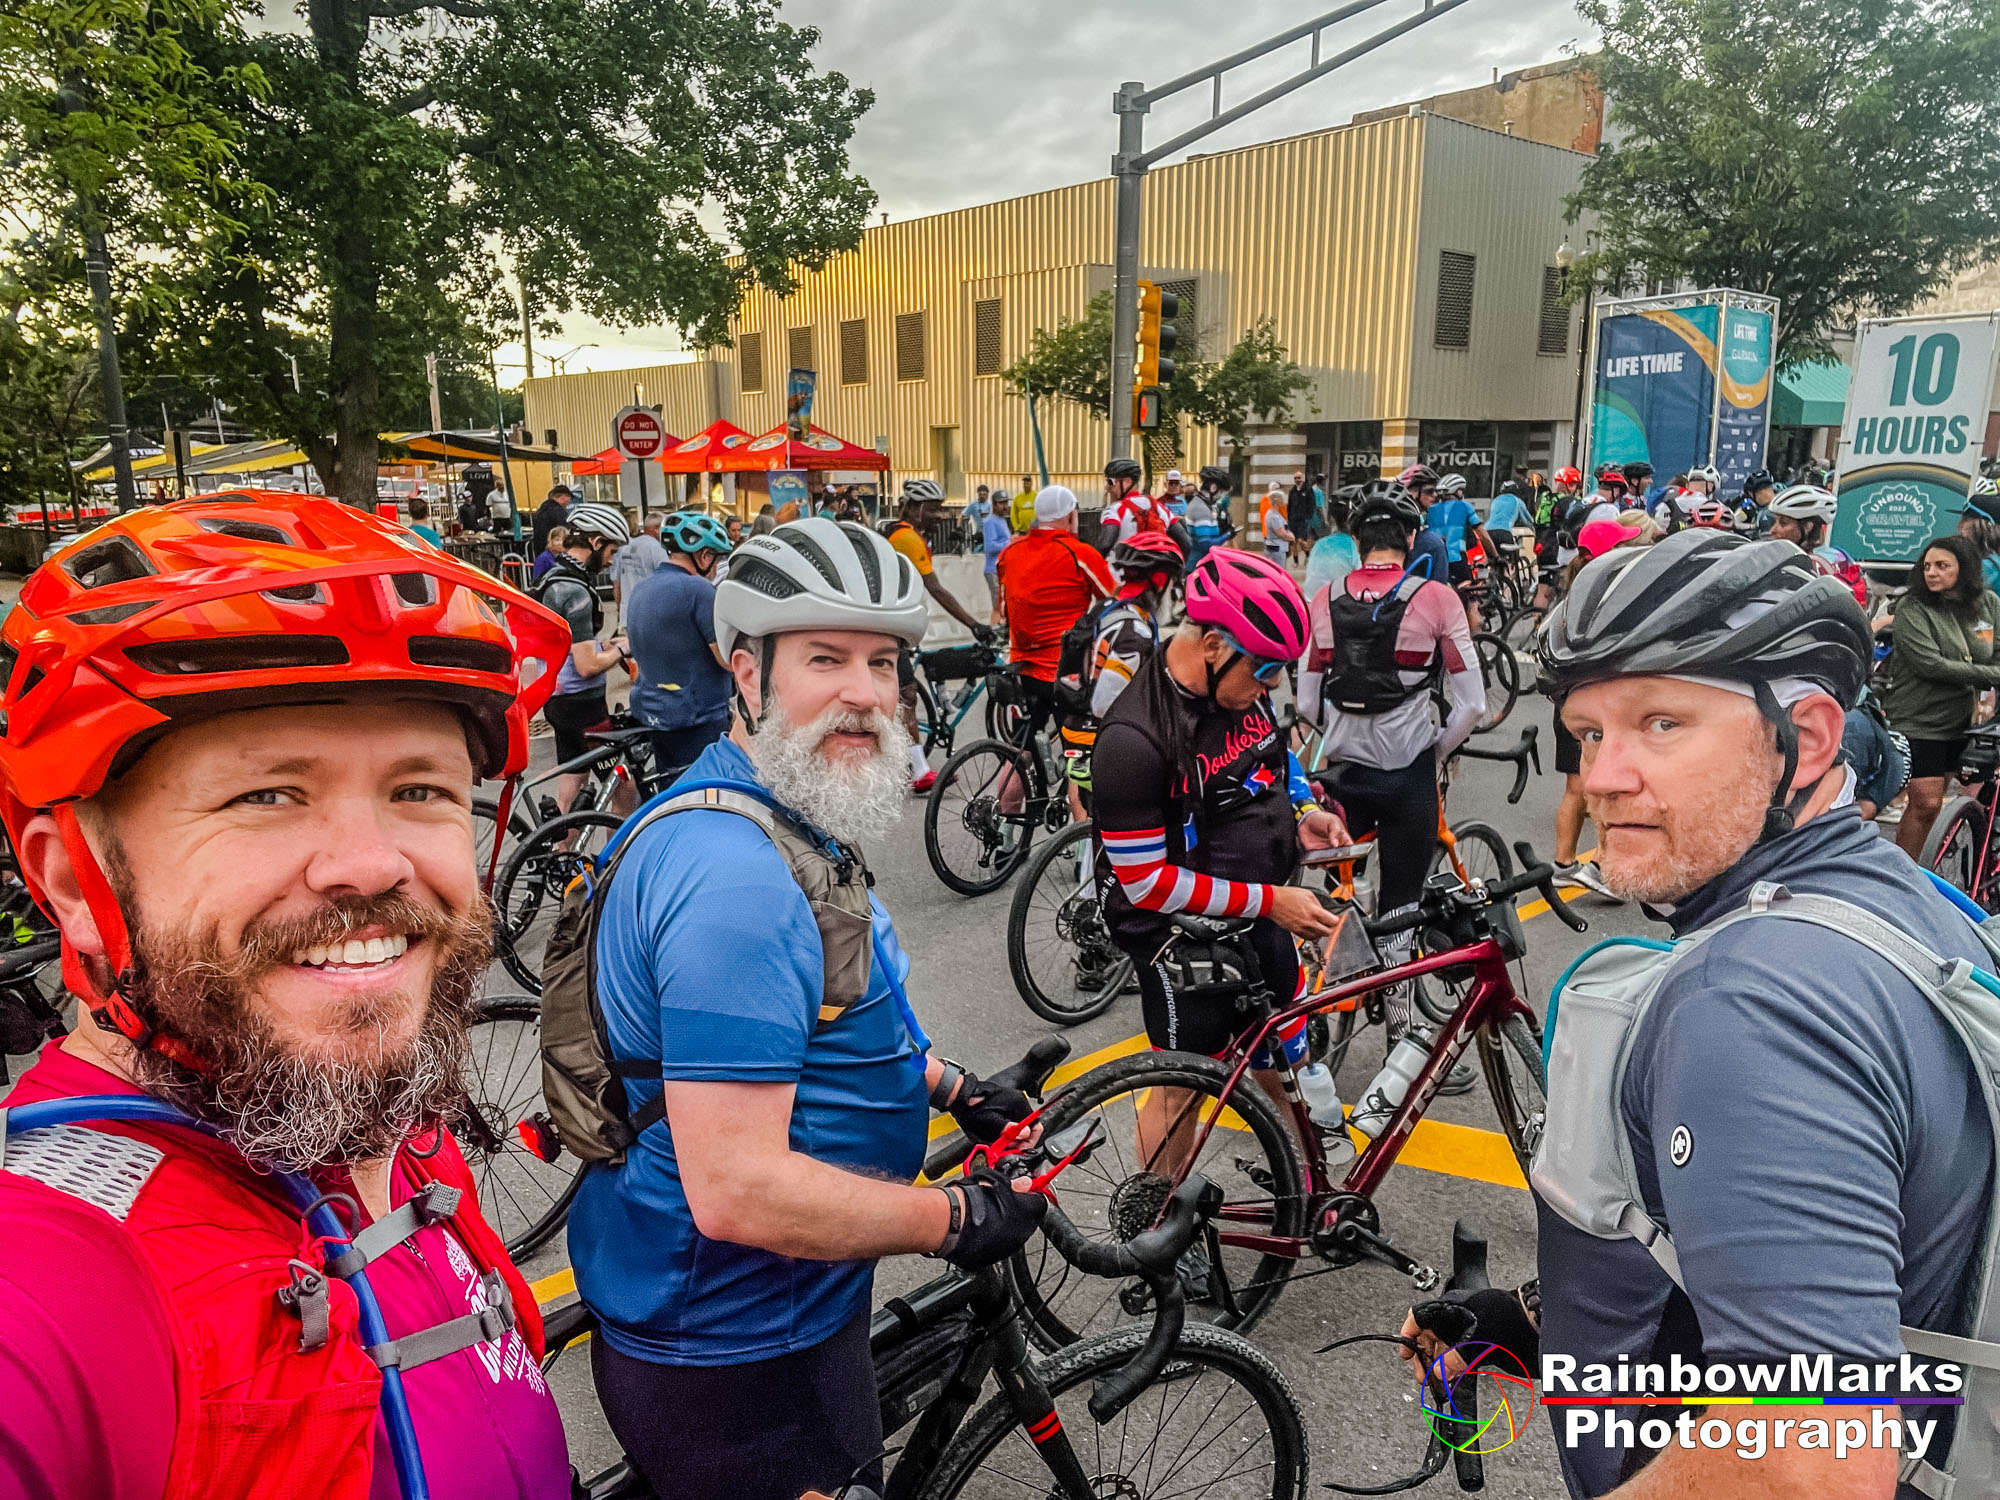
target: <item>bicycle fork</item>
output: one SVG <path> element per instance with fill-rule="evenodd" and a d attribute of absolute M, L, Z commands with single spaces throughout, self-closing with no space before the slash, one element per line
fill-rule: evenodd
<path fill-rule="evenodd" d="M 995 1377 L 1019 1418 L 1022 1427 L 1057 1484 L 1057 1493 L 1069 1500 L 1094 1500 L 1096 1490 L 1092 1478 L 1085 1472 L 1043 1380 L 1028 1355 L 1025 1337 L 1018 1320 L 1013 1320 L 1000 1338 L 1001 1350 L 995 1366 Z"/>

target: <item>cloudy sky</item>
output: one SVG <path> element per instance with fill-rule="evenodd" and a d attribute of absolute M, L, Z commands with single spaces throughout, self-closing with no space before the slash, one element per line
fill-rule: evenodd
<path fill-rule="evenodd" d="M 852 158 L 893 220 L 913 217 L 1105 176 L 1117 134 L 1109 99 L 1120 81 L 1162 82 L 1332 8 L 1330 0 L 867 0 L 784 0 L 784 18 L 822 32 L 817 61 L 877 94 L 852 143 Z M 1593 39 L 1570 0 L 1468 0 L 1460 8 L 1203 141 L 1195 150 L 1213 151 L 1343 123 L 1356 112 L 1487 82 L 1494 73 L 1554 60 Z M 553 347 L 538 346 L 536 363 L 589 343 L 563 361 L 568 370 L 654 363 L 674 343 L 657 332 L 620 332 L 577 317 Z M 1302 42 L 1241 70 L 1225 87 L 1224 108 L 1303 68 L 1309 44 Z M 1386 0 L 1327 33 L 1323 57 L 1415 12 L 1417 0 Z M 1200 86 L 1156 109 L 1148 122 L 1148 141 L 1161 141 L 1208 115 L 1208 90 Z"/>

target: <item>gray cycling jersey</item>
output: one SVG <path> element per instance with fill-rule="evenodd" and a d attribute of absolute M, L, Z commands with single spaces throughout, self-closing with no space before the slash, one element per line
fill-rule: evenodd
<path fill-rule="evenodd" d="M 1543 1353 L 1571 1354 L 1581 1362 L 1636 1358 L 1756 1358 L 1812 1352 L 1895 1359 L 1901 1323 L 1962 1334 L 1992 1186 L 1994 1141 L 1967 1054 L 1926 998 L 1881 957 L 1820 927 L 1768 918 L 1723 930 L 1673 968 L 1635 1034 L 1621 1104 L 1647 1213 L 1671 1232 L 1688 1292 L 1677 1291 L 1639 1242 L 1598 1240 L 1540 1206 Z M 1900 851 L 1843 809 L 1759 850 L 1676 909 L 1677 935 L 1741 907 L 1756 881 L 1834 896 L 1870 910 L 1939 953 L 1989 962 L 1973 930 Z M 1561 1451 L 1567 1483 L 1579 1500 L 1608 1492 L 1648 1457 L 1591 1441 Z"/>

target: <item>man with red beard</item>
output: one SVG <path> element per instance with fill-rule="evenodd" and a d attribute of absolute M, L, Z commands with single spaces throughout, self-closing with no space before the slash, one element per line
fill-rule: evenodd
<path fill-rule="evenodd" d="M 923 577 L 887 541 L 860 525 L 812 517 L 744 541 L 714 599 L 715 636 L 734 678 L 736 720 L 668 792 L 640 812 L 603 883 L 595 953 L 596 995 L 637 1136 L 619 1164 L 588 1167 L 569 1218 L 569 1244 L 581 1296 L 603 1319 L 591 1361 L 611 1430 L 657 1493 L 679 1500 L 794 1500 L 807 1489 L 836 1493 L 853 1477 L 880 1488 L 881 1421 L 868 1337 L 873 1262 L 884 1255 L 927 1252 L 966 1267 L 992 1264 L 1016 1250 L 1037 1228 L 1046 1201 L 983 1168 L 941 1189 L 909 1187 L 925 1156 L 929 1109 L 950 1110 L 971 1138 L 988 1142 L 1030 1109 L 1024 1093 L 932 1056 L 903 989 L 910 965 L 870 884 L 858 842 L 887 831 L 907 802 L 909 739 L 898 723 L 897 650 L 921 640 L 927 617 Z"/>
<path fill-rule="evenodd" d="M 388 1497 L 419 1468 L 433 1497 L 558 1500 L 570 1491 L 561 1421 L 539 1370 L 540 1322 L 532 1297 L 477 1207 L 467 1166 L 443 1124 L 461 1098 L 466 1026 L 488 958 L 490 919 L 473 867 L 472 785 L 526 765 L 528 720 L 551 687 L 568 638 L 558 618 L 389 523 L 325 499 L 247 492 L 134 511 L 91 531 L 32 575 L 0 630 L 0 809 L 30 889 L 61 926 L 63 979 L 80 1004 L 77 1030 L 43 1054 L 6 1099 L 13 1118 L 0 1171 L 0 1494 L 36 1497 Z M 318 1191 L 339 1222 L 306 1229 L 297 1195 Z M 30 1128 L 38 1106 L 81 1099 L 80 1119 Z"/>

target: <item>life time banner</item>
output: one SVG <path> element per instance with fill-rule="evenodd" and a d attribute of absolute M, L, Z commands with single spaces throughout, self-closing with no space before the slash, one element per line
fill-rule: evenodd
<path fill-rule="evenodd" d="M 1663 483 L 1674 474 L 1710 462 L 1722 475 L 1726 495 L 1739 492 L 1743 480 L 1764 465 L 1772 384 L 1772 313 L 1721 300 L 1710 304 L 1641 309 L 1607 316 L 1599 322 L 1590 465 L 1645 460 Z"/>
<path fill-rule="evenodd" d="M 1869 321 L 1860 324 L 1840 446 L 1837 515 L 1831 541 L 1861 561 L 1914 562 L 1929 539 L 1954 530 L 1979 463 L 1993 380 L 1998 312 L 1973 318 Z"/>

